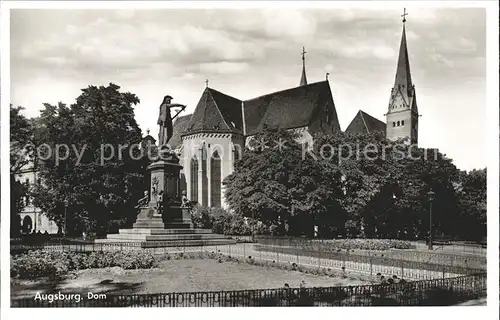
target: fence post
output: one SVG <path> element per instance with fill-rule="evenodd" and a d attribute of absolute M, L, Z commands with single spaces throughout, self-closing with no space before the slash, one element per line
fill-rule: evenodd
<path fill-rule="evenodd" d="M 401 278 L 405 277 L 404 276 L 404 260 L 400 260 L 401 266 Z"/>
<path fill-rule="evenodd" d="M 369 257 L 370 273 L 371 276 L 373 276 L 373 269 L 372 271 L 373 266 L 372 255 L 370 251 Z"/>

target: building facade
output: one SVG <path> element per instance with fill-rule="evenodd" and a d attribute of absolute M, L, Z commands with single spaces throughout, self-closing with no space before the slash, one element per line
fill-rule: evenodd
<path fill-rule="evenodd" d="M 329 134 L 341 130 L 334 101 L 328 80 L 312 83 L 307 82 L 304 54 L 302 54 L 302 69 L 299 85 L 293 88 L 271 93 L 249 100 L 240 100 L 207 86 L 203 92 L 193 113 L 179 118 L 174 123 L 174 134 L 169 142 L 170 146 L 178 152 L 183 166 L 182 177 L 185 181 L 188 197 L 202 205 L 213 207 L 226 206 L 222 181 L 233 172 L 235 163 L 238 159 L 238 151 L 248 145 L 254 135 L 266 127 L 276 127 L 299 132 L 301 142 L 312 142 L 313 135 L 317 133 Z M 360 109 L 344 132 L 355 133 L 366 133 L 381 132 L 390 140 L 406 138 L 415 145 L 418 141 L 418 113 L 414 86 L 411 79 L 405 31 L 404 24 L 402 35 L 394 85 L 391 94 L 388 110 L 385 123 Z"/>
<path fill-rule="evenodd" d="M 22 234 L 37 233 L 44 233 L 55 234 L 58 232 L 58 228 L 55 222 L 51 220 L 38 208 L 34 206 L 31 198 L 27 196 L 23 199 L 24 203 L 24 207 L 20 214 L 20 226 Z M 28 186 L 28 187 L 32 186 L 36 183 L 41 183 L 38 170 L 35 169 L 32 163 L 29 163 L 28 165 L 15 175 L 15 180 Z"/>

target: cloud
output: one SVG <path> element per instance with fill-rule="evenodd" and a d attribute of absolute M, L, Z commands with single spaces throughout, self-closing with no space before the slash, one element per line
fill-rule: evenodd
<path fill-rule="evenodd" d="M 206 74 L 235 74 L 240 73 L 246 71 L 250 67 L 248 63 L 244 62 L 243 63 L 239 62 L 217 62 L 215 63 L 205 63 L 199 64 L 199 71 Z"/>
<path fill-rule="evenodd" d="M 119 16 L 122 21 L 114 21 L 110 19 L 99 18 L 85 25 L 78 26 L 73 24 L 67 26 L 62 30 L 49 36 L 29 42 L 21 43 L 13 47 L 13 56 L 22 64 L 62 68 L 76 68 L 83 72 L 99 72 L 117 70 L 149 69 L 153 64 L 164 63 L 181 68 L 187 65 L 202 64 L 212 65 L 216 63 L 233 62 L 241 71 L 244 63 L 262 58 L 264 54 L 263 48 L 259 48 L 252 43 L 232 37 L 230 33 L 219 30 L 212 30 L 190 25 L 186 25 L 176 28 L 170 27 L 166 24 L 127 20 L 126 17 L 134 16 L 129 12 L 123 11 Z M 229 65 L 223 65 L 221 70 L 227 71 Z"/>

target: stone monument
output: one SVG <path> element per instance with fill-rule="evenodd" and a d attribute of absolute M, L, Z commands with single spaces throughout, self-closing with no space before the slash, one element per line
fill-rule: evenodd
<path fill-rule="evenodd" d="M 157 160 L 150 164 L 147 169 L 151 182 L 148 190 L 144 190 L 144 196 L 139 199 L 135 207 L 139 211 L 132 229 L 120 229 L 118 234 L 109 234 L 106 239 L 96 240 L 96 243 L 141 241 L 143 247 L 155 247 L 178 246 L 180 241 L 185 245 L 209 245 L 232 244 L 237 242 L 222 235 L 212 234 L 210 229 L 193 229 L 189 202 L 185 191 L 180 190 L 180 172 L 182 168 L 179 159 L 167 144 L 173 133 L 173 121 L 186 106 L 171 103 L 172 97 L 167 95 L 160 106 L 158 121 L 159 129 L 158 149 Z M 171 111 L 175 108 L 180 108 L 175 115 L 171 117 Z"/>

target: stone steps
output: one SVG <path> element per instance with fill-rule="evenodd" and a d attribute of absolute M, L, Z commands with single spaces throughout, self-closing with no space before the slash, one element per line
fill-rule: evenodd
<path fill-rule="evenodd" d="M 186 234 L 212 234 L 212 229 L 155 229 L 139 228 L 134 229 L 119 229 L 119 234 L 134 234 L 157 235 L 165 235 Z"/>
<path fill-rule="evenodd" d="M 232 239 L 222 238 L 224 239 L 218 239 L 196 240 L 172 241 L 167 242 L 159 241 L 152 241 L 142 242 L 141 245 L 142 248 L 149 248 L 170 247 L 176 247 L 183 246 L 187 247 L 196 246 L 205 246 L 228 245 L 232 245 L 236 244 L 236 240 Z"/>
<path fill-rule="evenodd" d="M 235 244 L 237 240 L 229 239 L 225 235 L 215 234 L 209 229 L 198 229 L 176 228 L 172 229 L 154 228 L 135 228 L 131 229 L 119 229 L 119 234 L 108 234 L 106 239 L 96 239 L 95 243 L 101 244 L 124 243 L 134 243 L 144 248 L 173 247 L 204 246 L 214 245 Z"/>
<path fill-rule="evenodd" d="M 112 240 L 119 240 L 142 241 L 178 241 L 189 240 L 220 239 L 224 239 L 226 236 L 215 234 L 205 234 L 201 233 L 199 234 L 167 234 L 159 235 L 137 234 L 113 234 L 107 235 L 107 239 Z"/>

